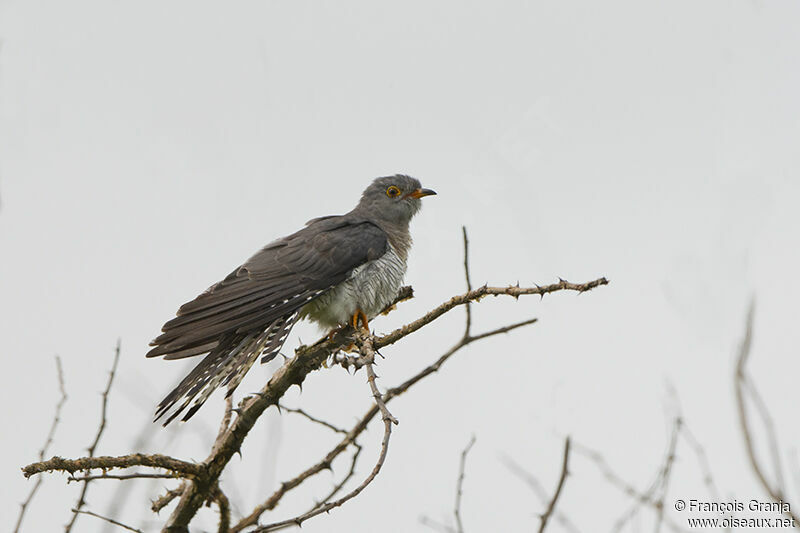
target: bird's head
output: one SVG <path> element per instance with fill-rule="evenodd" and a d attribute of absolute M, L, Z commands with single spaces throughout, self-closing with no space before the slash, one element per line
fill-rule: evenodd
<path fill-rule="evenodd" d="M 358 208 L 376 215 L 382 219 L 398 223 L 408 223 L 421 207 L 421 197 L 437 194 L 434 190 L 422 188 L 420 181 L 412 177 L 398 174 L 393 176 L 382 177 L 375 179 L 363 193 Z"/>

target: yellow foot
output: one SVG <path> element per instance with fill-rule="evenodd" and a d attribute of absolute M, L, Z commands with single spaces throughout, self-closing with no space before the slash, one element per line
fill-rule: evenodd
<path fill-rule="evenodd" d="M 360 320 L 364 328 L 368 330 L 369 326 L 368 319 L 366 315 L 361 309 L 357 309 L 353 315 L 351 320 L 351 324 L 353 328 L 358 329 L 358 324 Z"/>

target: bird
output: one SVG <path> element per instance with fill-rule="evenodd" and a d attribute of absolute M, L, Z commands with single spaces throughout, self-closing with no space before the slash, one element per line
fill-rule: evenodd
<path fill-rule="evenodd" d="M 219 386 L 227 386 L 227 396 L 231 395 L 258 358 L 265 364 L 278 354 L 296 321 L 306 319 L 332 331 L 348 324 L 358 327 L 359 321 L 364 326 L 394 301 L 403 282 L 412 241 L 409 229 L 410 220 L 421 209 L 421 198 L 438 193 L 422 186 L 418 179 L 403 174 L 375 178 L 363 192 L 357 205 L 349 213 L 314 218 L 298 231 L 268 244 L 223 279 L 180 307 L 175 317 L 164 324 L 160 335 L 151 342 L 146 357 L 163 357 L 166 361 L 206 355 L 156 407 L 154 423 L 166 415 L 164 427 L 185 411 L 181 420 L 188 421 Z"/>

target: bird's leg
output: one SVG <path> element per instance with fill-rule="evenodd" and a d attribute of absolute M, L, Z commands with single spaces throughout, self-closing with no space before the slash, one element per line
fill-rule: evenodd
<path fill-rule="evenodd" d="M 358 330 L 360 321 L 363 327 L 368 331 L 368 319 L 365 313 L 360 309 L 356 309 L 350 320 L 350 325 L 356 330 Z M 346 328 L 348 326 L 342 326 L 332 331 L 328 335 L 328 340 L 332 339 L 334 335 Z M 352 343 L 340 349 L 345 353 L 353 351 L 356 347 L 354 343 Z"/>
<path fill-rule="evenodd" d="M 358 329 L 358 324 L 359 320 L 360 320 L 364 328 L 368 330 L 369 326 L 368 319 L 365 313 L 360 308 L 355 311 L 352 317 L 352 325 L 354 329 Z"/>

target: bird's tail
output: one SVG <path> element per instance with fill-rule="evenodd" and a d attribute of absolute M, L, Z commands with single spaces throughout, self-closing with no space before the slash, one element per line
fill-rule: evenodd
<path fill-rule="evenodd" d="M 162 416 L 171 411 L 163 424 L 165 426 L 184 411 L 194 399 L 193 405 L 182 418 L 183 422 L 192 417 L 195 413 L 218 387 L 228 385 L 228 396 L 234 391 L 258 357 L 262 354 L 262 363 L 268 362 L 276 356 L 297 319 L 298 312 L 294 312 L 283 316 L 270 324 L 260 333 L 235 333 L 222 338 L 219 343 L 159 404 L 156 410 L 154 421 L 158 421 Z"/>

